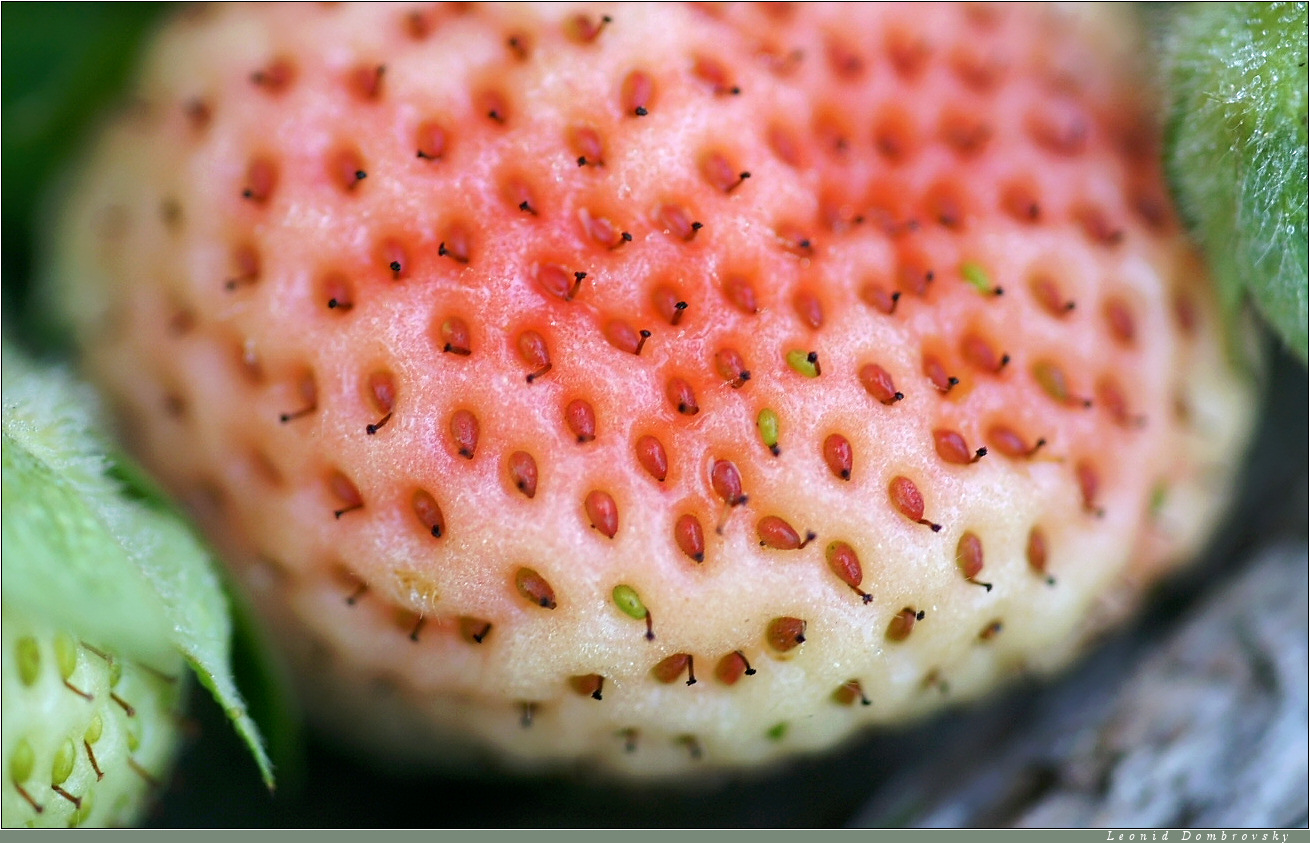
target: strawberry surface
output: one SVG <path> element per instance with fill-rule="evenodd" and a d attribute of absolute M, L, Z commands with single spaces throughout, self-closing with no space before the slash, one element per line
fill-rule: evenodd
<path fill-rule="evenodd" d="M 449 757 L 466 747 L 523 764 L 577 760 L 642 776 L 747 764 L 833 744 L 863 724 L 898 721 L 979 692 L 1018 672 L 1055 668 L 1199 543 L 1215 518 L 1249 421 L 1250 388 L 1227 360 L 1203 269 L 1179 229 L 1160 178 L 1148 87 L 1134 70 L 1132 26 L 1107 14 L 980 6 L 213 7 L 186 14 L 159 37 L 133 107 L 103 135 L 60 226 L 56 279 L 91 373 L 113 397 L 133 448 L 199 516 L 298 663 L 307 701 L 347 739 L 414 757 Z"/>

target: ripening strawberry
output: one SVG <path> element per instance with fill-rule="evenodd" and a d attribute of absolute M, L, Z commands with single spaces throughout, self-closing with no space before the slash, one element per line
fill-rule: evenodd
<path fill-rule="evenodd" d="M 523 766 L 573 761 L 641 776 L 745 765 L 837 743 L 865 724 L 895 722 L 979 693 L 1018 672 L 1056 668 L 1201 541 L 1215 519 L 1248 426 L 1252 390 L 1229 364 L 1203 269 L 1181 233 L 1160 175 L 1148 87 L 1135 72 L 1133 29 L 1110 12 L 1071 13 L 1030 6 L 239 6 L 188 12 L 158 38 L 133 105 L 105 135 L 83 172 L 58 235 L 57 281 L 87 369 L 112 398 L 134 451 L 193 509 L 295 659 L 307 703 L 347 741 L 412 757 L 451 758 L 470 748 Z"/>

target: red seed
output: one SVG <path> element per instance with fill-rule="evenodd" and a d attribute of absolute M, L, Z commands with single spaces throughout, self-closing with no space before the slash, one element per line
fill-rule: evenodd
<path fill-rule="evenodd" d="M 652 435 L 643 435 L 636 441 L 635 448 L 638 461 L 642 467 L 648 474 L 659 482 L 663 482 L 667 478 L 668 466 L 668 460 L 666 452 L 661 442 Z"/>
<path fill-rule="evenodd" d="M 934 271 L 930 268 L 925 260 L 915 255 L 906 255 L 901 258 L 897 271 L 897 281 L 899 289 L 907 293 L 921 298 L 925 296 L 931 283 L 935 277 Z"/>
<path fill-rule="evenodd" d="M 1008 354 L 998 354 L 988 342 L 976 334 L 968 333 L 962 341 L 960 349 L 962 357 L 975 368 L 982 372 L 993 373 L 1000 372 L 1009 362 Z"/>
<path fill-rule="evenodd" d="M 667 233 L 689 243 L 703 226 L 701 222 L 695 220 L 690 213 L 684 207 L 674 204 L 664 204 L 658 211 L 658 221 Z"/>
<path fill-rule="evenodd" d="M 412 498 L 412 508 L 420 523 L 435 537 L 439 538 L 445 534 L 446 528 L 443 514 L 438 504 L 431 494 L 421 489 L 415 491 Z"/>
<path fill-rule="evenodd" d="M 896 390 L 891 376 L 887 371 L 877 364 L 867 364 L 860 369 L 859 376 L 862 384 L 870 395 L 883 404 L 890 405 L 904 398 L 903 394 Z"/>
<path fill-rule="evenodd" d="M 349 280 L 338 273 L 330 273 L 320 281 L 320 300 L 326 301 L 327 307 L 339 313 L 344 313 L 353 309 L 353 294 Z"/>
<path fill-rule="evenodd" d="M 871 701 L 864 692 L 860 683 L 856 678 L 846 681 L 833 692 L 832 699 L 838 704 L 846 706 L 853 705 L 856 700 L 860 701 L 862 705 L 871 705 Z"/>
<path fill-rule="evenodd" d="M 997 424 L 991 427 L 988 432 L 988 440 L 994 449 L 1011 458 L 1026 458 L 1031 456 L 1040 448 L 1045 445 L 1045 439 L 1039 439 L 1033 446 L 1029 447 L 1021 435 L 1009 427 Z"/>
<path fill-rule="evenodd" d="M 1113 225 L 1106 213 L 1098 208 L 1086 206 L 1075 211 L 1074 216 L 1080 224 L 1086 237 L 1096 243 L 1106 246 L 1112 246 L 1118 244 L 1123 238 L 1124 234 L 1123 230 Z"/>
<path fill-rule="evenodd" d="M 584 503 L 585 510 L 590 522 L 591 526 L 609 538 L 613 538 L 618 530 L 618 509 L 613 499 L 606 491 L 592 490 L 586 497 Z"/>
<path fill-rule="evenodd" d="M 921 610 L 917 611 L 907 606 L 899 612 L 889 623 L 885 635 L 888 640 L 897 642 L 906 640 L 912 631 L 916 622 L 923 619 L 925 613 Z"/>
<path fill-rule="evenodd" d="M 479 110 L 496 124 L 504 125 L 509 117 L 509 110 L 507 101 L 500 93 L 493 91 L 486 91 L 478 96 Z"/>
<path fill-rule="evenodd" d="M 652 302 L 656 310 L 668 324 L 676 326 L 681 320 L 684 312 L 687 308 L 687 302 L 681 299 L 677 291 L 667 286 L 659 286 L 652 292 Z"/>
<path fill-rule="evenodd" d="M 364 169 L 363 159 L 356 150 L 346 149 L 337 152 L 331 157 L 328 167 L 329 174 L 338 187 L 347 192 L 352 192 L 356 187 L 367 175 Z"/>
<path fill-rule="evenodd" d="M 339 519 L 344 514 L 362 508 L 364 504 L 361 494 L 355 484 L 339 471 L 335 471 L 329 476 L 328 485 L 333 496 L 343 504 L 342 508 L 334 511 L 334 516 Z"/>
<path fill-rule="evenodd" d="M 574 41 L 585 44 L 594 41 L 612 19 L 607 15 L 603 15 L 595 19 L 583 14 L 577 14 L 565 22 L 565 34 Z"/>
<path fill-rule="evenodd" d="M 809 327 L 816 330 L 822 327 L 824 320 L 822 305 L 816 295 L 807 290 L 799 290 L 793 298 L 793 306 L 800 320 Z"/>
<path fill-rule="evenodd" d="M 507 467 L 511 485 L 530 499 L 535 496 L 538 479 L 537 466 L 532 456 L 522 451 L 516 451 L 507 458 Z"/>
<path fill-rule="evenodd" d="M 472 412 L 462 409 L 456 411 L 451 418 L 449 426 L 452 440 L 458 455 L 466 459 L 472 459 L 476 451 L 479 434 L 479 422 Z"/>
<path fill-rule="evenodd" d="M 517 338 L 517 345 L 520 356 L 524 363 L 532 370 L 526 377 L 528 384 L 543 376 L 552 368 L 548 350 L 545 341 L 540 334 L 532 330 L 527 330 L 520 333 Z"/>
<path fill-rule="evenodd" d="M 437 123 L 429 121 L 419 125 L 416 134 L 416 157 L 425 160 L 436 160 L 444 157 L 448 144 L 448 137 L 446 131 Z"/>
<path fill-rule="evenodd" d="M 524 567 L 518 569 L 515 575 L 515 586 L 520 595 L 530 602 L 541 607 L 553 610 L 557 605 L 554 592 L 548 582 L 535 571 L 529 568 Z"/>
<path fill-rule="evenodd" d="M 793 550 L 802 548 L 815 538 L 813 532 L 808 532 L 803 540 L 800 535 L 790 524 L 781 518 L 769 515 L 760 519 L 757 525 L 757 530 L 761 546 L 765 546 L 781 550 Z"/>
<path fill-rule="evenodd" d="M 799 168 L 802 164 L 802 145 L 794 132 L 788 128 L 776 124 L 769 129 L 768 140 L 770 147 L 778 158 L 793 168 Z"/>
<path fill-rule="evenodd" d="M 842 480 L 850 480 L 853 464 L 853 453 L 851 444 L 844 436 L 835 433 L 828 435 L 823 444 L 823 456 L 833 475 Z"/>
<path fill-rule="evenodd" d="M 1076 466 L 1075 470 L 1082 498 L 1083 506 L 1086 511 L 1094 513 L 1099 516 L 1104 513 L 1097 505 L 1097 500 L 1100 488 L 1100 474 L 1090 463 L 1081 460 Z"/>
<path fill-rule="evenodd" d="M 945 429 L 937 429 L 932 432 L 937 453 L 943 460 L 949 463 L 965 465 L 974 463 L 987 454 L 987 448 L 981 448 L 976 452 L 970 452 L 966 442 L 962 436 L 957 432 Z"/>
<path fill-rule="evenodd" d="M 654 83 L 651 77 L 643 71 L 631 71 L 625 79 L 622 86 L 621 97 L 623 114 L 635 116 L 644 116 L 648 114 L 654 98 Z"/>
<path fill-rule="evenodd" d="M 688 679 L 685 684 L 692 685 L 697 681 L 694 675 L 694 660 L 690 654 L 679 653 L 667 657 L 655 665 L 652 669 L 651 674 L 658 681 L 666 684 L 670 684 L 678 679 L 684 671 L 688 674 Z"/>
<path fill-rule="evenodd" d="M 388 268 L 392 275 L 392 279 L 397 281 L 409 276 L 412 270 L 408 255 L 403 245 L 397 239 L 389 238 L 382 242 L 378 250 L 379 263 Z"/>
<path fill-rule="evenodd" d="M 1072 103 L 1048 103 L 1045 107 L 1031 112 L 1026 122 L 1026 128 L 1032 140 L 1051 153 L 1064 156 L 1072 156 L 1081 153 L 1086 145 L 1089 129 L 1086 118 Z"/>
<path fill-rule="evenodd" d="M 355 68 L 352 72 L 350 78 L 350 87 L 353 94 L 361 100 L 370 101 L 377 100 L 382 94 L 382 83 L 385 72 L 385 65 L 369 65 Z"/>
<path fill-rule="evenodd" d="M 741 312 L 748 315 L 758 314 L 759 307 L 758 300 L 754 286 L 745 278 L 741 276 L 730 276 L 724 281 L 723 291 L 729 302 Z"/>
<path fill-rule="evenodd" d="M 441 323 L 438 341 L 443 353 L 450 353 L 462 356 L 468 356 L 471 352 L 471 339 L 468 325 L 459 317 L 453 316 L 446 319 Z"/>
<path fill-rule="evenodd" d="M 1064 316 L 1075 308 L 1075 303 L 1065 298 L 1054 280 L 1045 275 L 1038 275 L 1031 280 L 1030 287 L 1031 291 L 1038 304 L 1050 315 L 1059 318 Z"/>
<path fill-rule="evenodd" d="M 592 674 L 573 676 L 569 678 L 569 685 L 574 692 L 581 696 L 589 696 L 594 699 L 601 700 L 604 681 L 604 676 Z"/>
<path fill-rule="evenodd" d="M 278 175 L 276 164 L 271 160 L 265 157 L 257 157 L 251 161 L 248 167 L 242 196 L 247 199 L 257 204 L 266 204 L 275 189 Z"/>
<path fill-rule="evenodd" d="M 849 544 L 841 541 L 834 541 L 827 546 L 825 553 L 825 558 L 830 569 L 836 577 L 856 592 L 862 599 L 865 604 L 871 602 L 873 596 L 859 589 L 862 580 L 862 568 L 856 552 Z"/>
<path fill-rule="evenodd" d="M 536 282 L 538 287 L 547 294 L 564 301 L 572 301 L 578 287 L 578 280 L 573 272 L 561 266 L 554 264 L 545 264 L 538 267 L 536 274 Z"/>
<path fill-rule="evenodd" d="M 931 382 L 936 389 L 943 393 L 947 393 L 959 383 L 959 379 L 948 374 L 944 366 L 939 359 L 932 355 L 923 355 L 923 373 Z"/>
<path fill-rule="evenodd" d="M 252 73 L 251 81 L 265 91 L 271 94 L 278 94 L 284 91 L 295 81 L 296 71 L 294 65 L 288 60 L 284 58 L 277 58 L 264 68 Z"/>
<path fill-rule="evenodd" d="M 805 641 L 806 621 L 793 617 L 779 617 L 772 620 L 769 624 L 766 631 L 766 641 L 771 648 L 779 652 L 788 652 Z"/>
<path fill-rule="evenodd" d="M 901 295 L 900 291 L 890 292 L 882 285 L 871 282 L 862 287 L 860 291 L 860 299 L 871 307 L 887 315 L 892 315 L 895 311 Z"/>
<path fill-rule="evenodd" d="M 715 353 L 714 361 L 715 369 L 721 378 L 734 388 L 740 388 L 750 379 L 751 374 L 740 354 L 734 348 L 723 348 Z"/>
<path fill-rule="evenodd" d="M 1129 346 L 1134 345 L 1135 335 L 1135 323 L 1131 312 L 1127 306 L 1121 299 L 1111 298 L 1106 301 L 1103 307 L 1103 314 L 1112 336 L 1122 345 Z"/>
<path fill-rule="evenodd" d="M 594 440 L 596 436 L 596 420 L 594 411 L 591 405 L 583 399 L 574 399 L 565 407 L 565 419 L 570 430 L 580 444 L 589 442 Z"/>
<path fill-rule="evenodd" d="M 691 387 L 685 380 L 679 377 L 673 377 L 666 384 L 666 396 L 675 409 L 681 414 L 690 416 L 699 413 L 699 407 Z"/>
<path fill-rule="evenodd" d="M 591 127 L 580 126 L 572 129 L 570 133 L 570 147 L 575 152 L 579 166 L 602 166 L 604 162 L 604 148 L 602 139 L 599 133 Z"/>
<path fill-rule="evenodd" d="M 389 372 L 376 372 L 368 376 L 366 388 L 368 394 L 374 406 L 381 417 L 379 421 L 366 426 L 366 433 L 371 435 L 375 433 L 385 425 L 392 415 L 397 397 L 397 390 L 394 378 Z"/>
<path fill-rule="evenodd" d="M 732 84 L 725 67 L 716 60 L 700 54 L 694 60 L 692 72 L 698 79 L 710 87 L 711 91 L 716 95 L 733 94 L 740 93 L 739 88 Z"/>
<path fill-rule="evenodd" d="M 1127 399 L 1115 380 L 1107 376 L 1098 382 L 1096 393 L 1099 406 L 1103 407 L 1119 425 L 1125 427 L 1140 426 L 1144 424 L 1146 420 L 1144 416 L 1131 414 L 1128 408 Z"/>
<path fill-rule="evenodd" d="M 677 521 L 674 529 L 675 539 L 681 551 L 697 563 L 703 562 L 705 553 L 705 547 L 703 531 L 699 520 L 692 514 L 683 514 Z"/>
<path fill-rule="evenodd" d="M 967 531 L 961 535 L 957 545 L 956 560 L 958 566 L 966 579 L 973 579 L 983 570 L 983 547 L 981 541 L 976 534 Z"/>
<path fill-rule="evenodd" d="M 740 474 L 735 464 L 726 460 L 716 460 L 711 467 L 711 481 L 712 487 L 722 500 L 730 506 L 736 506 L 746 502 L 747 498 L 742 492 L 742 483 Z"/>
<path fill-rule="evenodd" d="M 639 355 L 651 334 L 649 330 L 637 330 L 621 320 L 611 320 L 605 326 L 604 331 L 607 341 L 617 349 L 631 354 Z"/>
<path fill-rule="evenodd" d="M 631 240 L 633 236 L 605 217 L 598 216 L 584 208 L 579 214 L 579 218 L 584 231 L 593 241 L 604 248 L 612 250 Z"/>
<path fill-rule="evenodd" d="M 462 264 L 466 264 L 470 261 L 471 249 L 471 236 L 465 227 L 457 223 L 449 227 L 444 240 L 439 243 L 438 250 L 439 256 L 448 258 Z"/>
<path fill-rule="evenodd" d="M 716 663 L 715 674 L 716 678 L 722 683 L 730 686 L 735 684 L 744 675 L 753 675 L 757 672 L 750 665 L 744 654 L 739 649 L 724 656 Z"/>
<path fill-rule="evenodd" d="M 724 155 L 716 152 L 708 155 L 702 160 L 701 169 L 702 175 L 711 186 L 725 193 L 733 190 L 742 181 L 738 170 L 732 166 Z"/>
<path fill-rule="evenodd" d="M 917 487 L 911 480 L 903 476 L 897 476 L 889 483 L 889 496 L 895 508 L 912 521 L 929 527 L 935 532 L 939 532 L 942 526 L 929 521 L 924 518 L 924 502 L 922 496 Z"/>
<path fill-rule="evenodd" d="M 1048 543 L 1044 531 L 1039 527 L 1033 527 L 1029 534 L 1026 547 L 1026 559 L 1031 569 L 1038 574 L 1046 574 L 1048 562 Z"/>

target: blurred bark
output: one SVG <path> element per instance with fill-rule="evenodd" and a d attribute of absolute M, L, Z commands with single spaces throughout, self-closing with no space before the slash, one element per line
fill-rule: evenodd
<path fill-rule="evenodd" d="M 1235 578 L 1211 592 L 1160 636 L 1122 638 L 1100 651 L 1032 711 L 1013 703 L 988 710 L 981 720 L 954 724 L 948 751 L 931 755 L 902 773 L 853 818 L 853 826 L 1002 827 L 1281 827 L 1306 825 L 1307 780 L 1307 549 L 1303 539 L 1268 545 Z"/>

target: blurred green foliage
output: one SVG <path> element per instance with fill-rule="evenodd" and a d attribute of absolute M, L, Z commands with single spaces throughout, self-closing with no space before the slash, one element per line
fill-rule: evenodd
<path fill-rule="evenodd" d="M 116 103 L 133 66 L 142 40 L 170 6 L 162 3 L 5 3 L 0 9 L 0 159 L 0 268 L 7 325 L 30 343 L 37 340 L 26 311 L 43 202 L 51 183 L 109 106 Z"/>

